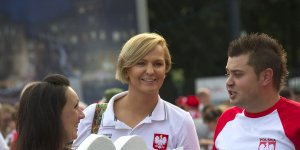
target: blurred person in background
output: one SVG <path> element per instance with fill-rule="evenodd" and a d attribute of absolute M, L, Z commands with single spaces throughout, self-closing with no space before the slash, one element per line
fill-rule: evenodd
<path fill-rule="evenodd" d="M 107 103 L 108 103 L 111 98 L 115 95 L 119 93 L 123 92 L 123 90 L 119 88 L 108 88 L 110 89 L 106 89 L 104 92 L 104 97 L 102 101 L 102 102 Z"/>
<path fill-rule="evenodd" d="M 299 102 L 300 104 L 300 90 L 299 89 L 295 89 L 294 91 L 295 101 Z"/>
<path fill-rule="evenodd" d="M 213 138 L 215 130 L 218 120 L 222 113 L 222 109 L 221 111 L 219 108 L 212 105 L 208 105 L 204 107 L 202 113 L 203 117 L 203 121 L 204 123 L 207 127 L 209 131 L 209 136 L 206 138 L 204 138 L 200 139 L 200 144 L 202 149 L 203 148 L 205 150 L 212 150 L 212 147 L 214 143 Z"/>
<path fill-rule="evenodd" d="M 79 99 L 75 91 L 70 86 L 70 82 L 65 76 L 57 74 L 52 74 L 47 76 L 40 82 L 35 82 L 24 88 L 21 94 L 19 109 L 17 117 L 17 128 L 18 136 L 15 147 L 12 149 L 23 150 L 60 150 L 71 149 L 68 144 L 77 137 L 77 128 L 80 119 L 84 118 L 84 114 L 79 107 Z"/>
<path fill-rule="evenodd" d="M 280 90 L 280 94 L 279 92 L 280 96 L 282 96 L 286 98 L 291 100 L 295 100 L 295 95 L 293 89 L 292 89 L 288 87 L 284 87 Z"/>
<path fill-rule="evenodd" d="M 196 96 L 193 95 L 189 95 L 184 98 L 182 98 L 181 105 L 185 111 L 189 112 L 193 119 L 201 118 L 201 116 L 198 108 L 199 104 L 199 101 Z"/>
<path fill-rule="evenodd" d="M 16 125 L 17 118 L 17 114 L 19 103 L 17 102 L 14 106 L 14 111 L 12 115 L 12 117 L 9 123 L 9 127 L 10 131 L 7 135 L 5 139 L 8 146 L 11 147 L 13 145 L 17 138 Z"/>
<path fill-rule="evenodd" d="M 10 146 L 12 141 L 14 132 L 15 132 L 16 124 L 16 111 L 17 111 L 15 106 L 8 104 L 2 104 L 2 107 L 0 109 L 0 127 L 3 138 L 4 138 L 7 145 Z"/>
<path fill-rule="evenodd" d="M 2 134 L 2 130 L 0 130 L 0 150 L 8 150 L 9 148 L 5 140 L 4 139 L 4 138 Z M 2 116 L 1 108 L 2 110 L 2 103 L 0 103 L 0 118 L 2 118 L 1 114 Z M 0 120 L 0 126 L 2 122 Z"/>
<path fill-rule="evenodd" d="M 220 111 L 224 112 L 228 109 L 232 107 L 232 105 L 231 105 L 229 100 L 225 100 L 223 101 L 217 105 L 216 104 L 217 109 L 222 110 Z"/>
<path fill-rule="evenodd" d="M 184 100 L 185 102 L 187 98 L 185 97 L 187 96 L 179 96 L 175 101 L 175 105 L 179 107 L 184 110 Z"/>
<path fill-rule="evenodd" d="M 207 127 L 204 123 L 203 120 L 202 115 L 200 115 L 199 106 L 199 101 L 196 96 L 192 95 L 188 95 L 190 96 L 180 96 L 176 101 L 176 105 L 180 107 L 184 110 L 188 112 L 189 112 L 193 119 L 197 134 L 198 138 L 198 140 L 203 139 L 205 139 L 209 137 L 209 131 Z"/>
<path fill-rule="evenodd" d="M 129 39 L 124 45 L 119 55 L 117 64 L 116 75 L 116 79 L 128 85 L 128 91 L 122 92 L 112 97 L 109 101 L 106 110 L 103 115 L 99 129 L 98 134 L 108 136 L 113 142 L 120 137 L 131 134 L 142 136 L 147 144 L 148 149 L 174 149 L 178 147 L 182 147 L 186 150 L 199 150 L 200 148 L 198 141 L 194 124 L 192 118 L 189 113 L 170 103 L 160 98 L 159 92 L 167 73 L 171 70 L 171 56 L 165 39 L 161 36 L 155 33 L 141 33 Z M 87 117 L 79 123 L 78 137 L 73 144 L 77 146 L 91 134 L 92 123 L 96 107 L 95 103 L 86 108 L 84 112 Z"/>
<path fill-rule="evenodd" d="M 227 66 L 226 64 L 227 77 L 226 86 L 228 91 L 230 103 L 235 106 L 227 110 L 219 118 L 214 137 L 214 145 L 213 149 L 248 150 L 258 149 L 259 150 L 265 149 L 288 150 L 300 150 L 300 118 L 298 117 L 300 113 L 300 103 L 284 98 L 279 95 L 279 91 L 284 85 L 288 72 L 286 64 L 287 60 L 285 51 L 280 44 L 276 40 L 265 34 L 256 34 L 243 35 L 229 44 Z"/>
<path fill-rule="evenodd" d="M 205 106 L 212 105 L 211 98 L 211 91 L 207 88 L 199 88 L 198 90 L 197 88 L 196 95 L 197 99 L 201 102 L 200 103 L 198 107 L 199 107 L 200 112 L 202 112 L 202 111 Z"/>

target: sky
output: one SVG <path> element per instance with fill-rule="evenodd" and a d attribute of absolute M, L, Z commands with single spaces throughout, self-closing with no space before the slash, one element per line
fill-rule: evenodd
<path fill-rule="evenodd" d="M 40 25 L 46 23 L 61 14 L 62 14 L 70 9 L 72 4 L 71 1 L 73 0 L 0 0 L 0 11 L 4 12 L 8 17 L 8 18 L 14 22 L 21 23 L 27 25 Z"/>

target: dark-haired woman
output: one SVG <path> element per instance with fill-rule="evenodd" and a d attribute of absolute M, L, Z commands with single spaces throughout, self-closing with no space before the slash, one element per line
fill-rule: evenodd
<path fill-rule="evenodd" d="M 77 138 L 77 128 L 80 120 L 85 117 L 78 105 L 79 99 L 75 91 L 70 86 L 70 82 L 65 76 L 57 74 L 47 75 L 41 82 L 35 82 L 30 84 L 23 89 L 20 99 L 20 103 L 17 120 L 17 126 L 18 138 L 16 144 L 16 150 L 58 150 L 69 149 L 69 143 Z"/>

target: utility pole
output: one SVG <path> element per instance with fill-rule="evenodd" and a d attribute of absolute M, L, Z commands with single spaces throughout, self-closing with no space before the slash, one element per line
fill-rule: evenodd
<path fill-rule="evenodd" d="M 239 0 L 228 0 L 229 14 L 229 21 L 230 35 L 230 39 L 232 40 L 240 36 L 240 11 Z"/>

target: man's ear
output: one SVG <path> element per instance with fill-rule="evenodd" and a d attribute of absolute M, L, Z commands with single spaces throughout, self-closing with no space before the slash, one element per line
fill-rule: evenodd
<path fill-rule="evenodd" d="M 262 71 L 260 76 L 262 83 L 263 86 L 265 86 L 272 83 L 273 81 L 273 70 L 270 68 L 265 69 L 264 71 Z"/>

